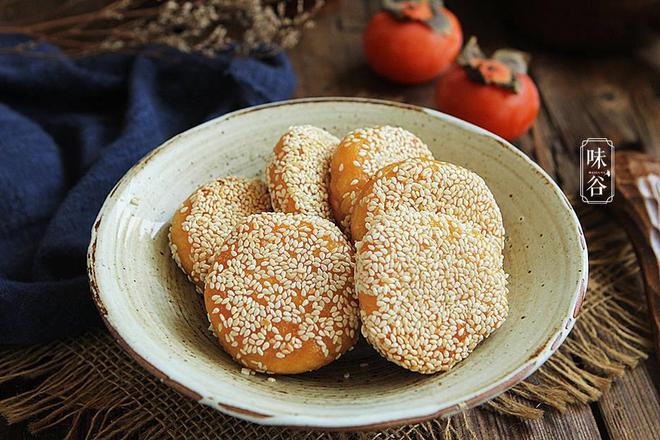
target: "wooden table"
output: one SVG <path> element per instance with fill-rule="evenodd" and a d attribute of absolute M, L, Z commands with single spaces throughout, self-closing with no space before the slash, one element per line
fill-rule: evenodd
<path fill-rule="evenodd" d="M 576 194 L 579 182 L 577 151 L 581 141 L 589 137 L 606 137 L 612 140 L 618 149 L 632 149 L 649 152 L 660 158 L 660 108 L 658 75 L 634 55 L 619 55 L 588 58 L 546 52 L 525 42 L 523 37 L 507 30 L 493 2 L 454 2 L 448 4 L 461 20 L 465 35 L 478 35 L 482 46 L 488 51 L 505 46 L 521 48 L 533 54 L 531 73 L 539 87 L 542 98 L 542 110 L 531 132 L 514 142 L 520 149 L 539 163 L 562 187 L 567 194 Z M 563 415 L 552 411 L 539 421 L 522 421 L 477 408 L 467 412 L 466 416 L 474 432 L 483 439 L 613 439 L 648 440 L 660 438 L 660 396 L 658 392 L 660 380 L 656 361 L 653 357 L 615 382 L 601 400 L 589 406 L 571 407 Z M 331 0 L 317 20 L 317 26 L 305 34 L 302 43 L 289 53 L 300 79 L 296 97 L 323 96 L 351 96 L 374 97 L 433 107 L 433 84 L 411 87 L 401 87 L 379 79 L 366 66 L 361 49 L 361 32 L 367 20 L 377 10 L 378 2 L 370 0 Z M 0 439 L 59 439 L 62 435 L 58 432 L 31 436 L 24 425 L 8 427 L 0 422 Z"/>

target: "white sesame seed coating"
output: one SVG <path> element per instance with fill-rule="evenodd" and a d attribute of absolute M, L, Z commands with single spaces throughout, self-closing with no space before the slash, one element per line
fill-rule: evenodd
<path fill-rule="evenodd" d="M 330 159 L 339 141 L 336 137 L 324 130 L 310 125 L 290 127 L 280 140 L 274 149 L 274 154 L 266 169 L 267 182 L 273 206 L 276 211 L 292 213 L 314 214 L 332 220 L 332 214 L 328 198 L 329 170 Z"/>
<path fill-rule="evenodd" d="M 373 347 L 387 359 L 409 370 L 427 374 L 447 370 L 470 354 L 479 343 L 502 324 L 508 312 L 506 280 L 507 276 L 502 268 L 502 254 L 494 240 L 486 238 L 470 224 L 464 224 L 448 215 L 404 209 L 399 211 L 380 215 L 372 223 L 372 227 L 357 245 L 356 264 L 356 289 L 359 299 L 363 334 Z"/>
<path fill-rule="evenodd" d="M 249 179 L 237 177 L 228 177 L 215 180 L 199 188 L 182 204 L 173 217 L 169 233 L 170 249 L 176 263 L 199 289 L 203 289 L 205 279 L 211 267 L 213 256 L 232 229 L 249 215 L 271 210 L 270 200 L 265 183 L 257 179 Z"/>
<path fill-rule="evenodd" d="M 369 229 L 373 218 L 381 214 L 405 208 L 409 208 L 422 211 L 432 211 L 452 216 L 462 222 L 472 222 L 481 229 L 484 235 L 495 237 L 502 249 L 504 245 L 504 228 L 500 211 L 495 199 L 484 180 L 474 172 L 453 164 L 421 158 L 414 158 L 389 165 L 379 170 L 364 188 L 353 210 L 351 228 L 353 241 L 359 241 Z"/>
<path fill-rule="evenodd" d="M 416 136 L 403 128 L 388 126 L 380 126 L 358 129 L 350 132 L 341 141 L 331 159 L 330 174 L 330 201 L 335 219 L 346 231 L 350 231 L 350 216 L 359 193 L 376 171 L 386 165 L 413 157 L 424 157 L 432 159 L 432 154 L 426 145 Z"/>
<path fill-rule="evenodd" d="M 251 216 L 233 230 L 218 253 L 212 271 L 208 274 L 205 292 L 206 308 L 220 343 L 234 359 L 253 370 L 270 373 L 291 374 L 317 369 L 336 359 L 356 342 L 359 323 L 358 303 L 354 291 L 354 252 L 350 243 L 333 223 L 318 216 L 300 214 L 264 213 Z"/>

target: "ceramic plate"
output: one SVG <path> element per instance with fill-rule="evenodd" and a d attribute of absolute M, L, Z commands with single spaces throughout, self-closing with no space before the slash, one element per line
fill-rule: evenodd
<path fill-rule="evenodd" d="M 228 114 L 180 134 L 153 151 L 127 173 L 109 195 L 94 226 L 88 257 L 90 284 L 97 305 L 109 329 L 131 356 L 157 377 L 185 395 L 228 414 L 262 424 L 348 429 L 384 427 L 449 415 L 489 400 L 530 375 L 557 349 L 572 328 L 586 290 L 587 251 L 578 220 L 563 193 L 541 169 L 509 143 L 473 125 L 432 110 L 391 102 L 349 98 L 295 100 L 256 107 Z M 469 168 L 482 176 L 491 188 L 501 208 L 507 233 L 504 267 L 509 274 L 510 315 L 504 325 L 476 349 L 472 355 L 445 374 L 427 375 L 414 374 L 382 359 L 364 341 L 338 361 L 315 372 L 293 376 L 278 376 L 276 382 L 267 381 L 267 375 L 241 375 L 241 367 L 222 351 L 210 333 L 201 298 L 172 261 L 167 244 L 168 222 L 177 207 L 196 187 L 218 176 L 261 176 L 268 156 L 278 139 L 290 125 L 314 124 L 340 137 L 349 130 L 363 126 L 387 124 L 401 126 L 419 135 L 430 147 L 436 158 Z"/>

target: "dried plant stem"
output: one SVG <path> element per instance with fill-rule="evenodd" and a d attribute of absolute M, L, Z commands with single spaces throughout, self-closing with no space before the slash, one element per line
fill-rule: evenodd
<path fill-rule="evenodd" d="M 14 23 L 0 24 L 0 33 L 23 33 L 35 40 L 51 42 L 59 46 L 64 52 L 75 55 L 130 49 L 152 44 L 167 45 L 186 52 L 196 51 L 210 56 L 228 48 L 245 53 L 254 52 L 268 54 L 280 49 L 292 47 L 299 41 L 301 30 L 311 24 L 311 19 L 325 2 L 321 0 L 276 1 L 272 0 L 208 0 L 203 2 L 188 0 L 115 0 L 104 6 L 84 12 L 68 15 L 65 7 L 60 17 Z M 79 7 L 85 0 L 73 3 Z"/>

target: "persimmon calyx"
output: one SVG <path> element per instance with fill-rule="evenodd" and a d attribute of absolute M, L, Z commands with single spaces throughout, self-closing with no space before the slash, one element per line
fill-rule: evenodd
<path fill-rule="evenodd" d="M 444 5 L 442 0 L 382 0 L 382 9 L 393 15 L 397 20 L 406 21 L 417 21 L 428 26 L 433 30 L 440 33 L 447 34 L 451 33 L 451 23 L 444 9 Z"/>
<path fill-rule="evenodd" d="M 517 74 L 526 74 L 530 56 L 524 52 L 512 49 L 500 49 L 494 52 L 489 59 L 478 46 L 476 37 L 472 36 L 469 40 L 462 51 L 457 60 L 458 64 L 463 67 L 468 77 L 475 82 L 486 85 L 494 85 L 518 93 L 521 85 Z"/>

